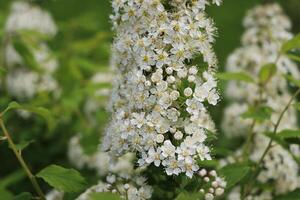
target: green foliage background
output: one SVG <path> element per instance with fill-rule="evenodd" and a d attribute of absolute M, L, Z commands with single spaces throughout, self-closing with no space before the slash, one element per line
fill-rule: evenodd
<path fill-rule="evenodd" d="M 59 60 L 59 70 L 56 76 L 63 87 L 63 97 L 57 102 L 49 102 L 41 97 L 40 101 L 46 101 L 46 107 L 53 112 L 56 126 L 54 130 L 49 130 L 44 120 L 38 117 L 25 121 L 19 118 L 13 113 L 9 113 L 6 122 L 16 141 L 25 141 L 35 140 L 22 152 L 34 173 L 51 164 L 60 164 L 64 166 L 70 166 L 66 156 L 67 145 L 70 137 L 79 132 L 89 135 L 84 142 L 89 153 L 95 151 L 98 139 L 108 118 L 106 110 L 99 110 L 96 115 L 98 123 L 98 127 L 91 127 L 79 114 L 86 95 L 91 89 L 85 85 L 86 81 L 97 71 L 105 70 L 109 67 L 110 47 L 113 37 L 109 17 L 112 8 L 109 0 L 39 0 L 35 2 L 45 9 L 49 10 L 58 25 L 59 33 L 49 44 Z M 224 0 L 223 6 L 209 8 L 210 15 L 214 18 L 219 31 L 215 48 L 220 62 L 220 70 L 223 71 L 227 56 L 240 44 L 240 37 L 243 31 L 242 20 L 246 11 L 263 0 Z M 12 180 L 13 184 L 9 184 L 8 189 L 16 194 L 26 191 L 32 191 L 31 185 L 22 172 L 17 161 L 5 142 L 0 142 L 0 185 L 5 180 Z M 296 33 L 300 31 L 300 0 L 281 0 L 280 2 L 293 22 L 293 31 Z M 0 0 L 0 37 L 2 41 L 4 24 L 9 11 L 9 6 L 12 0 Z M 223 99 L 216 108 L 211 110 L 217 125 L 222 119 L 222 112 L 227 100 Z M 231 142 L 222 137 L 222 131 L 219 130 L 220 135 L 218 140 L 219 146 L 227 146 L 231 147 L 238 145 L 239 141 Z M 0 109 L 4 110 L 10 100 L 6 96 L 1 94 L 0 99 Z M 95 182 L 92 171 L 84 171 L 85 176 L 90 177 L 89 184 Z M 224 82 L 220 82 L 220 92 L 224 87 Z M 49 189 L 47 185 L 43 184 L 44 191 Z"/>

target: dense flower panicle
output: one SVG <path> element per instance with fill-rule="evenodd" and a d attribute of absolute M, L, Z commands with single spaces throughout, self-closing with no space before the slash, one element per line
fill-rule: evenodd
<path fill-rule="evenodd" d="M 36 46 L 29 47 L 32 53 L 34 58 L 41 69 L 42 72 L 38 72 L 30 69 L 30 66 L 24 66 L 26 65 L 22 58 L 14 47 L 13 44 L 14 37 L 20 37 L 19 34 L 22 34 L 27 31 L 30 32 L 30 37 L 34 37 L 38 34 L 42 34 L 51 39 L 56 34 L 57 30 L 55 23 L 49 13 L 24 1 L 17 1 L 12 4 L 11 11 L 6 23 L 5 30 L 6 35 L 5 54 L 5 62 L 8 69 L 8 74 L 6 78 L 6 84 L 8 93 L 19 100 L 29 99 L 33 98 L 35 94 L 41 91 L 57 91 L 58 86 L 56 81 L 52 75 L 55 71 L 58 65 L 57 60 L 52 56 L 47 44 L 43 41 L 39 41 Z M 35 40 L 36 38 L 30 38 Z"/>
<path fill-rule="evenodd" d="M 112 114 L 112 120 L 108 128 L 102 145 L 104 150 L 115 156 L 131 151 L 138 152 L 138 162 L 140 166 L 145 166 L 153 163 L 157 167 L 162 165 L 168 175 L 184 173 L 189 177 L 199 170 L 196 160 L 211 160 L 210 148 L 205 144 L 207 136 L 206 129 L 214 131 L 215 127 L 206 109 L 207 104 L 216 105 L 219 97 L 216 87 L 217 83 L 214 77 L 214 72 L 217 66 L 217 61 L 212 46 L 216 32 L 213 22 L 205 13 L 205 7 L 211 3 L 220 4 L 220 1 L 194 0 L 182 1 L 174 0 L 170 1 L 150 0 L 113 0 L 114 15 L 112 17 L 116 34 L 113 47 L 112 65 L 116 72 L 110 106 Z M 194 61 L 195 58 L 202 60 L 202 64 L 196 65 Z"/>
<path fill-rule="evenodd" d="M 292 38 L 292 34 L 290 33 L 291 25 L 290 21 L 284 14 L 282 10 L 278 4 L 265 4 L 267 5 L 258 6 L 249 11 L 244 21 L 244 25 L 246 30 L 242 38 L 242 46 L 233 52 L 229 57 L 227 64 L 226 70 L 230 72 L 244 71 L 249 74 L 254 78 L 259 77 L 259 71 L 263 65 L 276 62 L 277 72 L 265 86 L 265 88 L 260 95 L 260 89 L 258 85 L 250 83 L 231 81 L 228 84 L 226 92 L 227 97 L 232 100 L 232 104 L 228 106 L 225 110 L 223 125 L 223 129 L 228 137 L 241 136 L 246 136 L 253 120 L 241 118 L 241 114 L 247 111 L 249 105 L 253 105 L 260 100 L 273 109 L 270 120 L 265 122 L 256 124 L 253 131 L 256 133 L 261 133 L 272 130 L 280 115 L 286 105 L 291 98 L 287 81 L 283 78 L 282 74 L 290 74 L 299 80 L 300 74 L 297 69 L 297 65 L 290 60 L 285 56 L 279 55 L 280 49 L 283 43 Z M 271 149 L 264 159 L 263 164 L 263 169 L 259 175 L 258 180 L 263 183 L 272 183 L 275 188 L 276 193 L 285 193 L 294 189 L 300 186 L 299 167 L 290 154 L 280 146 L 276 145 Z M 262 155 L 268 144 L 269 140 L 266 136 L 255 134 L 250 157 L 251 161 L 258 161 Z M 296 111 L 291 107 L 283 117 L 277 131 L 285 129 L 297 129 L 297 120 Z M 271 193 L 260 193 L 254 189 L 251 195 L 246 199 L 272 199 Z M 240 199 L 239 189 L 235 189 L 231 195 L 236 197 L 231 199 Z M 241 152 L 239 151 L 236 156 L 237 158 Z M 229 162 L 232 159 L 228 158 Z"/>

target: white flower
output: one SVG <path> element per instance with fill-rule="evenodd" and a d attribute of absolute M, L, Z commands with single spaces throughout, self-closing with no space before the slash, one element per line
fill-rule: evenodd
<path fill-rule="evenodd" d="M 181 172 L 179 160 L 178 162 L 177 160 L 173 158 L 169 158 L 165 160 L 162 163 L 162 165 L 166 167 L 166 171 L 167 175 L 173 175 L 173 174 L 177 175 Z"/>
<path fill-rule="evenodd" d="M 185 88 L 184 91 L 184 95 L 188 97 L 192 95 L 193 93 L 192 89 L 188 87 L 189 88 Z"/>
<path fill-rule="evenodd" d="M 192 157 L 195 153 L 195 149 L 192 148 L 194 147 L 190 147 L 186 146 L 183 142 L 180 147 L 177 147 L 176 152 L 178 155 L 178 160 L 191 160 L 191 155 Z"/>
<path fill-rule="evenodd" d="M 36 6 L 32 6 L 32 5 L 26 2 L 22 1 L 17 1 L 12 4 L 11 9 L 11 13 L 8 18 L 6 24 L 5 28 L 6 32 L 10 32 L 11 33 L 21 30 L 33 30 L 37 31 L 46 35 L 53 36 L 56 34 L 57 30 L 56 26 L 52 18 L 49 13 L 43 10 Z"/>
<path fill-rule="evenodd" d="M 255 104 L 261 97 L 265 104 L 273 109 L 271 119 L 255 125 L 253 129 L 254 133 L 263 133 L 272 129 L 280 114 L 291 97 L 287 82 L 282 75 L 285 74 L 290 74 L 299 80 L 300 74 L 296 65 L 285 56 L 280 54 L 281 46 L 292 37 L 291 30 L 291 23 L 278 4 L 273 3 L 257 6 L 249 11 L 244 20 L 245 32 L 242 37 L 242 46 L 233 52 L 229 57 L 227 63 L 226 70 L 230 72 L 243 71 L 254 77 L 258 77 L 260 71 L 262 66 L 267 63 L 275 63 L 277 56 L 280 60 L 276 63 L 277 71 L 265 85 L 262 94 L 260 94 L 258 85 L 244 82 L 230 81 L 225 95 L 233 102 L 225 110 L 225 119 L 222 125 L 225 134 L 231 137 L 236 136 L 245 136 L 251 125 L 251 120 L 242 119 L 240 115 L 249 109 L 248 107 Z M 288 152 L 279 145 L 274 145 L 266 155 L 263 161 L 262 169 L 258 177 L 259 184 L 270 184 L 276 194 L 283 194 L 300 187 L 299 176 L 299 167 Z M 250 159 L 256 163 L 260 159 L 268 144 L 269 138 L 261 134 L 256 134 L 253 139 L 253 147 L 250 152 Z M 291 106 L 283 117 L 277 130 L 290 129 L 297 129 L 297 115 L 295 110 Z M 274 194 L 268 191 L 260 193 L 256 190 L 260 188 L 254 188 L 250 195 L 244 199 L 274 199 Z M 229 199 L 240 198 L 240 194 L 239 187 L 230 194 Z M 238 150 L 235 156 L 239 159 L 240 150 Z M 211 102 L 215 102 L 214 97 Z M 227 158 L 228 162 L 232 158 Z M 201 154 L 206 153 L 202 151 Z"/>
<path fill-rule="evenodd" d="M 53 77 L 53 74 L 58 66 L 58 62 L 51 54 L 51 52 L 45 42 L 33 34 L 31 40 L 37 40 L 35 47 L 28 45 L 29 50 L 31 51 L 35 60 L 43 72 L 39 72 L 30 70 L 30 66 L 26 66 L 26 63 L 13 46 L 12 41 L 15 34 L 22 34 L 23 31 L 33 31 L 49 37 L 51 39 L 56 34 L 57 30 L 55 23 L 49 13 L 29 3 L 21 1 L 17 1 L 12 4 L 10 13 L 6 22 L 5 33 L 8 41 L 5 46 L 5 61 L 8 73 L 6 77 L 6 85 L 8 93 L 19 100 L 27 100 L 32 98 L 37 94 L 41 92 L 54 92 L 54 97 L 60 94 L 57 82 Z M 21 37 L 27 37 L 25 34 Z"/>
<path fill-rule="evenodd" d="M 154 148 L 150 148 L 148 152 L 148 156 L 146 160 L 147 163 L 149 164 L 153 162 L 154 162 L 154 165 L 158 167 L 159 166 L 160 166 L 162 158 L 161 151 L 161 150 L 162 149 L 158 148 L 155 150 Z"/>
<path fill-rule="evenodd" d="M 187 99 L 186 101 L 187 109 L 186 107 L 187 113 L 188 111 L 191 115 L 195 115 L 198 116 L 199 113 L 205 109 L 202 103 L 193 98 L 194 99 Z"/>
<path fill-rule="evenodd" d="M 162 147 L 161 145 L 162 155 L 162 156 L 166 158 L 169 157 L 174 157 L 175 155 L 175 147 L 171 142 L 170 140 L 166 140 L 163 145 Z"/>
<path fill-rule="evenodd" d="M 199 169 L 199 166 L 196 164 L 194 162 L 192 158 L 188 158 L 184 160 L 184 162 L 181 167 L 184 172 L 185 170 L 186 175 L 190 178 L 192 178 L 195 171 L 196 173 Z"/>
<path fill-rule="evenodd" d="M 214 40 L 215 30 L 213 22 L 206 15 L 203 9 L 213 2 L 204 0 L 182 1 L 174 0 L 163 3 L 158 0 L 135 1 L 129 0 L 113 0 L 114 14 L 111 18 L 113 22 L 116 33 L 113 46 L 112 66 L 116 74 L 110 109 L 112 113 L 112 119 L 106 131 L 104 139 L 103 148 L 113 155 L 119 155 L 134 150 L 138 156 L 137 161 L 142 165 L 153 163 L 157 167 L 162 163 L 167 174 L 187 173 L 190 178 L 197 167 L 192 165 L 184 167 L 182 157 L 190 158 L 194 164 L 201 157 L 209 159 L 208 155 L 197 154 L 197 150 L 209 153 L 203 145 L 206 138 L 204 128 L 214 127 L 213 123 L 203 102 L 215 105 L 219 98 L 216 88 L 217 84 L 214 78 L 214 72 L 217 66 L 217 60 L 212 48 Z M 188 64 L 198 55 L 203 56 L 203 61 L 207 63 L 207 69 L 202 69 L 202 67 Z M 188 150 L 176 151 L 182 144 L 191 145 Z M 165 10 L 165 3 L 173 8 Z M 137 196 L 137 190 L 132 190 L 133 196 Z M 220 0 L 212 3 L 219 4 Z"/>

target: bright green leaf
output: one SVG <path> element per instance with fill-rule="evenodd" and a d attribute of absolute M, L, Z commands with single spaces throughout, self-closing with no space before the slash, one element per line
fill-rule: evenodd
<path fill-rule="evenodd" d="M 296 49 L 300 49 L 300 34 L 297 35 L 293 38 L 282 45 L 281 50 L 282 53 L 285 53 L 292 50 Z"/>
<path fill-rule="evenodd" d="M 237 163 L 233 164 L 231 164 L 227 165 L 220 170 L 220 174 L 224 176 L 226 181 L 227 181 L 227 187 L 229 188 L 235 185 L 243 179 L 250 171 L 250 167 L 246 165 Z"/>
<path fill-rule="evenodd" d="M 243 81 L 246 82 L 254 83 L 255 81 L 250 75 L 245 72 L 228 72 L 224 73 L 218 73 L 217 76 L 219 79 L 228 81 L 229 80 Z"/>
<path fill-rule="evenodd" d="M 271 115 L 273 111 L 273 109 L 267 106 L 261 106 L 261 107 L 254 108 L 256 107 L 250 107 L 246 112 L 241 115 L 243 119 L 244 118 L 247 118 L 254 119 L 258 121 L 262 121 L 270 119 Z"/>
<path fill-rule="evenodd" d="M 60 166 L 54 165 L 50 165 L 38 173 L 36 176 L 43 179 L 45 181 L 50 185 L 56 189 L 66 192 L 77 192 L 83 189 L 85 189 L 84 188 L 86 184 L 85 179 L 81 176 L 79 172 L 73 169 L 67 169 Z"/>
<path fill-rule="evenodd" d="M 92 193 L 90 196 L 90 200 L 121 200 L 121 197 L 120 199 L 119 195 L 112 193 L 106 192 L 104 193 Z"/>
<path fill-rule="evenodd" d="M 297 189 L 295 190 L 282 195 L 280 195 L 274 198 L 274 200 L 299 200 L 300 198 L 300 189 Z"/>
<path fill-rule="evenodd" d="M 275 64 L 274 63 L 271 63 L 267 64 L 263 66 L 262 67 L 259 72 L 259 78 L 261 83 L 265 83 L 275 74 L 277 69 Z"/>

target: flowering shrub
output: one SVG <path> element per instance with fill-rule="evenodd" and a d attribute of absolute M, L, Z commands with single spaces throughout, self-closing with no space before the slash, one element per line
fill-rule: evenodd
<path fill-rule="evenodd" d="M 267 0 L 255 5 L 252 1 L 236 2 L 213 0 L 122 0 L 86 2 L 76 1 L 2 0 L 0 15 L 0 37 L 1 41 L 0 56 L 0 148 L 1 161 L 0 176 L 0 199 L 83 200 L 111 200 L 115 199 L 142 200 L 150 199 L 157 200 L 296 200 L 300 199 L 300 183 L 299 112 L 300 77 L 299 64 L 300 36 L 295 34 L 297 30 L 297 16 L 299 5 L 293 0 L 280 4 Z M 237 26 L 246 12 L 243 22 L 244 30 L 240 39 Z M 227 58 L 227 53 L 236 48 Z M 221 65 L 227 60 L 224 70 Z M 239 47 L 234 43 L 241 40 Z"/>

